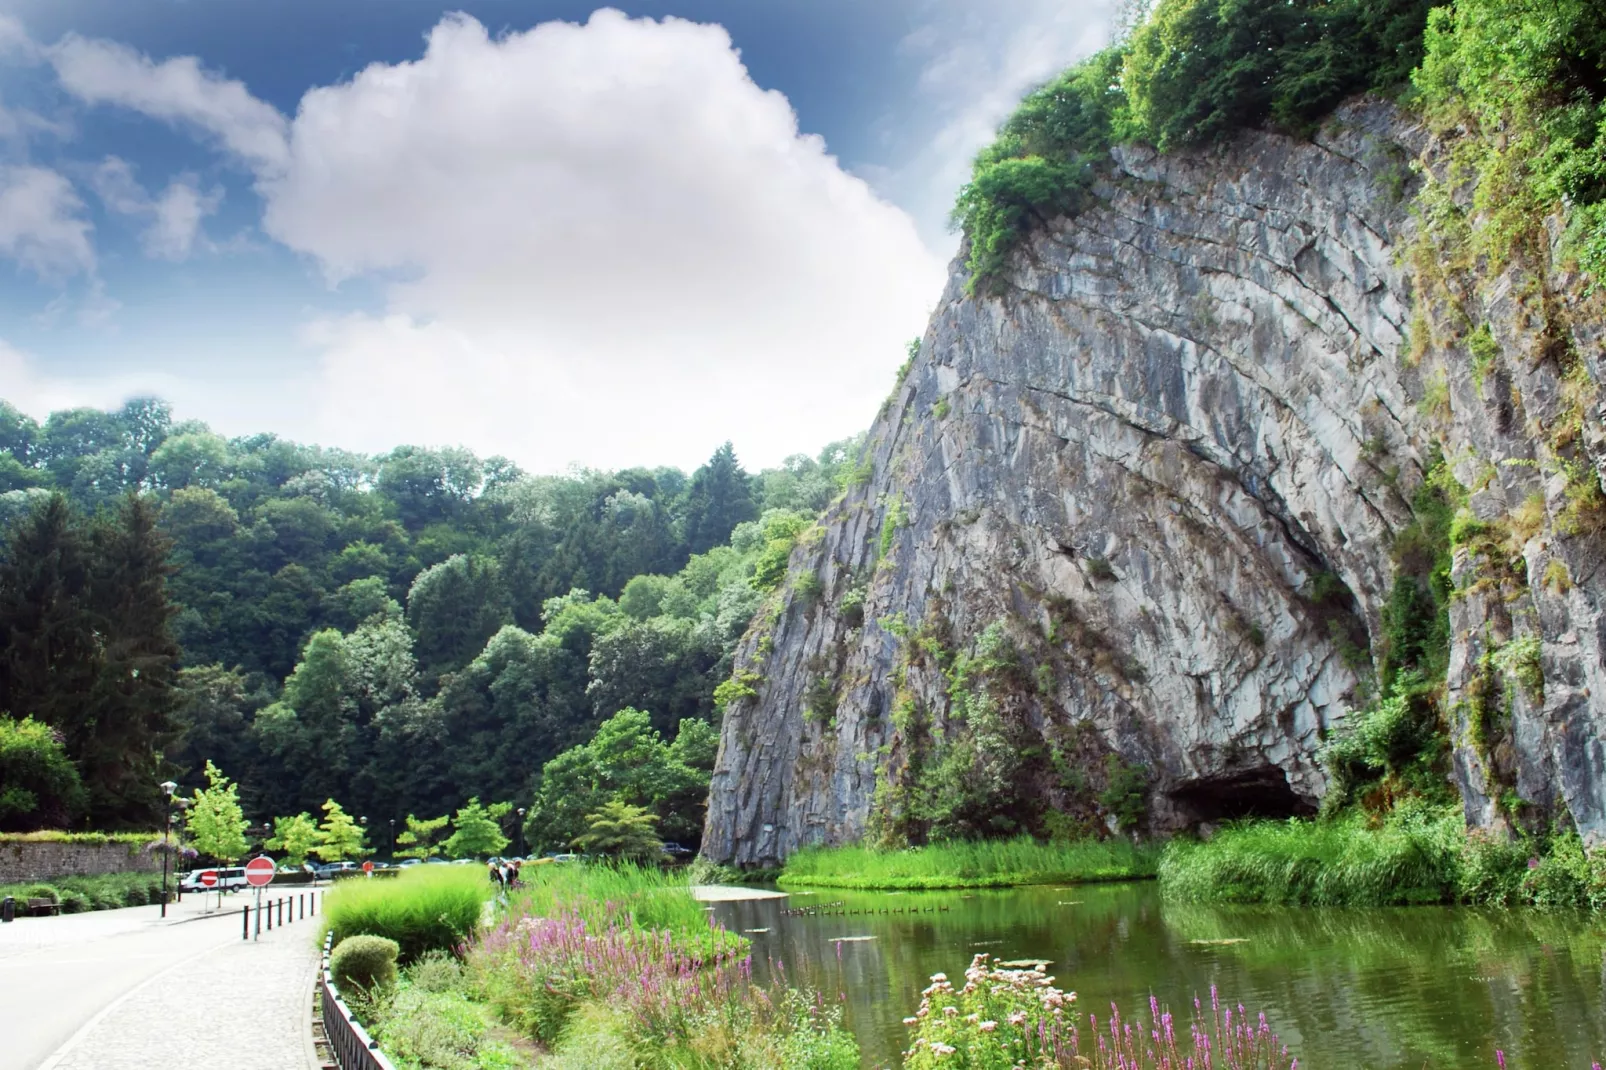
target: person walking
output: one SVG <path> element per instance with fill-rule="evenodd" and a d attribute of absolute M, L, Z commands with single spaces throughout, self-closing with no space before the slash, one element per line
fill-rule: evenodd
<path fill-rule="evenodd" d="M 492 883 L 497 886 L 499 890 L 503 887 L 504 881 L 502 871 L 496 862 L 492 861 L 488 863 L 488 874 Z"/>

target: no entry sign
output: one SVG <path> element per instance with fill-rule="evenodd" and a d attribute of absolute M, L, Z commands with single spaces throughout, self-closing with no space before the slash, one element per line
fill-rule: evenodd
<path fill-rule="evenodd" d="M 272 882 L 276 868 L 272 859 L 265 857 L 259 857 L 249 861 L 245 867 L 245 875 L 249 884 L 254 887 L 264 887 Z"/>
<path fill-rule="evenodd" d="M 210 888 L 215 886 L 218 880 L 218 873 L 214 870 L 206 870 L 199 874 L 199 881 L 205 887 Z"/>

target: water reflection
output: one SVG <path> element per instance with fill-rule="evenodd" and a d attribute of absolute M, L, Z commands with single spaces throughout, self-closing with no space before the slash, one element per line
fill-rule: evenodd
<path fill-rule="evenodd" d="M 1503 1047 L 1513 1068 L 1588 1069 L 1591 1057 L 1606 1054 L 1606 924 L 1586 916 L 1441 908 L 1359 910 L 1181 906 L 1162 903 L 1152 882 L 1120 885 L 940 893 L 858 893 L 827 890 L 782 900 L 719 904 L 715 915 L 728 927 L 751 932 L 760 973 L 768 960 L 780 961 L 790 977 L 846 997 L 847 1018 L 861 1041 L 868 1067 L 896 1066 L 907 1036 L 900 1019 L 913 1011 L 932 971 L 958 976 L 978 950 L 1006 959 L 1047 959 L 1061 986 L 1078 991 L 1082 1010 L 1104 1014 L 1112 1000 L 1131 1012 L 1144 1008 L 1151 993 L 1178 1012 L 1215 983 L 1224 996 L 1265 1013 L 1308 1070 L 1469 1070 L 1493 1066 L 1493 1049 Z M 841 903 L 816 916 L 786 916 L 785 908 Z"/>

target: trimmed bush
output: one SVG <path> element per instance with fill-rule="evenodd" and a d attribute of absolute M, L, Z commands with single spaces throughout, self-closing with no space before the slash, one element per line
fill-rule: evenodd
<path fill-rule="evenodd" d="M 343 992 L 355 988 L 365 993 L 394 984 L 397 977 L 397 961 L 400 949 L 396 941 L 381 937 L 368 935 L 354 935 L 344 939 L 335 945 L 331 954 L 330 968 L 336 984 Z"/>
<path fill-rule="evenodd" d="M 62 891 L 53 885 L 40 883 L 24 887 L 16 897 L 20 899 L 48 899 L 54 903 L 59 903 L 62 898 Z"/>
<path fill-rule="evenodd" d="M 87 895 L 79 892 L 65 892 L 60 899 L 61 912 L 66 914 L 87 912 L 96 909 Z"/>

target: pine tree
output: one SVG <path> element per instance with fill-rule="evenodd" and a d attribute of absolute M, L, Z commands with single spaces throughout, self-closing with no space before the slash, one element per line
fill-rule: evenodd
<path fill-rule="evenodd" d="M 726 442 L 716 450 L 708 462 L 694 473 L 688 492 L 684 524 L 686 542 L 691 553 L 700 554 L 726 542 L 736 525 L 756 518 L 757 512 L 752 493 L 751 478 L 740 466 L 731 443 Z"/>
<path fill-rule="evenodd" d="M 453 859 L 481 857 L 496 855 L 505 849 L 509 840 L 501 831 L 499 820 L 509 812 L 512 804 L 505 802 L 483 806 L 475 796 L 464 807 L 457 810 L 454 821 L 454 832 L 442 845 L 446 854 Z"/>
<path fill-rule="evenodd" d="M 209 787 L 197 790 L 185 824 L 198 852 L 230 863 L 243 856 L 249 848 L 244 833 L 249 824 L 244 817 L 237 794 L 238 788 L 209 760 L 205 770 Z"/>
<path fill-rule="evenodd" d="M 419 819 L 410 813 L 406 819 L 406 830 L 398 835 L 396 839 L 397 845 L 406 848 L 395 852 L 397 857 L 426 859 L 438 855 L 441 849 L 434 841 L 439 832 L 447 825 L 449 819 L 446 815 L 433 819 Z"/>
<path fill-rule="evenodd" d="M 69 756 L 76 759 L 93 722 L 86 723 L 86 696 L 90 693 L 98 669 L 99 641 L 86 603 L 92 577 L 88 551 L 81 527 L 66 499 L 57 493 L 14 526 L 6 539 L 4 559 L 0 561 L 0 710 L 18 718 L 32 716 L 60 732 Z"/>
<path fill-rule="evenodd" d="M 323 805 L 325 816 L 319 830 L 319 843 L 311 852 L 326 862 L 334 862 L 363 857 L 373 852 L 365 844 L 365 831 L 331 797 Z"/>
<path fill-rule="evenodd" d="M 264 843 L 265 849 L 282 852 L 286 862 L 296 866 L 304 864 L 308 855 L 314 851 L 320 841 L 320 831 L 317 824 L 308 813 L 303 812 L 292 817 L 275 817 L 274 822 L 274 836 Z"/>
<path fill-rule="evenodd" d="M 173 570 L 166 561 L 171 542 L 157 529 L 155 509 L 142 497 L 127 495 L 115 520 L 99 524 L 94 532 L 91 607 L 103 643 L 96 686 L 88 702 L 94 719 L 93 732 L 80 741 L 74 754 L 90 792 L 92 816 L 100 827 L 147 825 L 160 810 L 161 749 L 176 737 L 174 714 L 181 697 L 177 690 L 177 663 L 182 652 L 169 631 L 175 611 L 167 599 L 166 580 Z"/>

